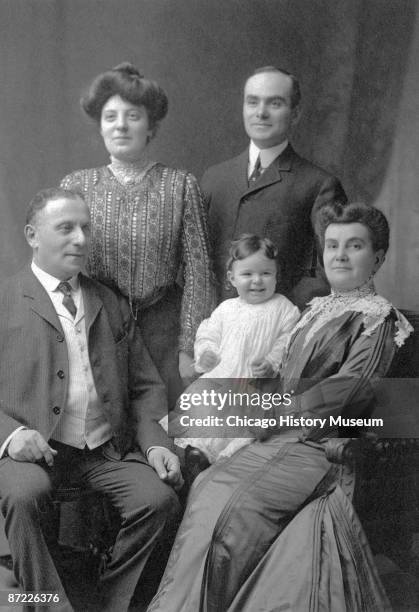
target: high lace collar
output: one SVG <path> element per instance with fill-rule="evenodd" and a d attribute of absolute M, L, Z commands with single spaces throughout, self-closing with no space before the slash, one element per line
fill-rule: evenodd
<path fill-rule="evenodd" d="M 338 291 L 333 288 L 329 296 L 313 298 L 309 304 L 310 308 L 304 313 L 294 330 L 304 328 L 308 323 L 312 323 L 307 330 L 304 347 L 320 328 L 329 324 L 331 320 L 339 317 L 349 312 L 358 312 L 362 314 L 364 329 L 362 335 L 370 336 L 373 332 L 386 318 L 393 311 L 396 316 L 396 330 L 394 338 L 396 345 L 402 346 L 406 338 L 412 333 L 413 329 L 407 319 L 382 296 L 377 295 L 372 277 L 360 287 L 346 291 Z"/>
<path fill-rule="evenodd" d="M 374 279 L 370 278 L 364 284 L 359 287 L 352 289 L 344 291 L 340 291 L 336 289 L 332 288 L 330 296 L 332 299 L 341 300 L 339 301 L 351 300 L 350 301 L 364 298 L 368 296 L 376 295 L 376 292 L 373 280 Z"/>
<path fill-rule="evenodd" d="M 142 159 L 131 162 L 119 160 L 111 156 L 111 161 L 108 167 L 117 180 L 124 186 L 131 186 L 140 183 L 149 169 L 156 162 L 151 162 L 145 159 Z"/>

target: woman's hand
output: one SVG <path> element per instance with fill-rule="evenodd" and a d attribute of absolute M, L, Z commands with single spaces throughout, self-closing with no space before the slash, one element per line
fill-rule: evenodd
<path fill-rule="evenodd" d="M 270 362 L 266 360 L 264 360 L 257 362 L 252 362 L 251 365 L 252 376 L 256 378 L 273 378 L 276 374 L 275 370 Z"/>
<path fill-rule="evenodd" d="M 199 366 L 203 371 L 208 372 L 214 368 L 220 361 L 220 357 L 213 351 L 209 350 L 205 350 L 202 354 L 199 359 Z"/>
<path fill-rule="evenodd" d="M 192 383 L 195 378 L 196 378 L 196 374 L 193 365 L 193 358 L 184 351 L 179 351 L 179 373 L 182 380 L 185 386 L 187 386 Z"/>

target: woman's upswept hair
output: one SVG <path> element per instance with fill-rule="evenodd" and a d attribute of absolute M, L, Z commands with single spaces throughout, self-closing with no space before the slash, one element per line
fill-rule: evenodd
<path fill-rule="evenodd" d="M 267 238 L 263 238 L 253 234 L 243 234 L 237 239 L 232 242 L 229 251 L 229 257 L 226 264 L 227 271 L 231 270 L 234 262 L 238 260 L 242 260 L 251 255 L 261 250 L 268 259 L 277 260 L 278 254 L 278 250 L 271 240 Z"/>
<path fill-rule="evenodd" d="M 147 112 L 151 130 L 166 116 L 168 108 L 168 100 L 165 92 L 156 82 L 146 79 L 130 62 L 123 62 L 114 68 L 98 75 L 91 84 L 88 90 L 81 100 L 81 105 L 86 114 L 97 122 L 100 122 L 102 109 L 107 100 L 113 96 L 118 95 L 135 106 L 144 106 Z"/>
<path fill-rule="evenodd" d="M 327 227 L 331 224 L 337 224 L 360 223 L 368 228 L 374 251 L 382 250 L 386 253 L 389 246 L 389 236 L 390 232 L 388 222 L 384 214 L 377 208 L 358 202 L 343 204 L 339 202 L 335 202 L 321 206 L 315 216 L 315 231 L 323 250 L 324 246 L 325 234 Z"/>

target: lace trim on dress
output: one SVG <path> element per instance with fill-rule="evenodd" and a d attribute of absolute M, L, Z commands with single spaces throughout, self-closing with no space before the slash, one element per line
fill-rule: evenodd
<path fill-rule="evenodd" d="M 396 325 L 397 331 L 394 337 L 395 345 L 401 347 L 412 332 L 413 328 L 404 316 L 386 299 L 376 293 L 373 281 L 369 280 L 362 286 L 352 290 L 341 292 L 332 289 L 331 294 L 325 297 L 316 297 L 309 302 L 310 310 L 304 314 L 294 329 L 294 332 L 304 327 L 315 318 L 314 323 L 307 332 L 304 343 L 305 347 L 315 333 L 332 319 L 336 318 L 348 312 L 359 312 L 363 314 L 364 330 L 361 335 L 370 336 L 384 321 L 393 310 L 397 318 Z"/>
<path fill-rule="evenodd" d="M 396 313 L 397 317 L 396 325 L 397 331 L 394 338 L 396 345 L 399 347 L 403 346 L 406 339 L 410 334 L 414 332 L 414 328 L 408 321 L 404 315 L 396 309 L 394 309 L 395 313 Z"/>

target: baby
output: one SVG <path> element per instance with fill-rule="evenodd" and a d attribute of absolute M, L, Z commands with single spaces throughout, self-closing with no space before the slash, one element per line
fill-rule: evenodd
<path fill-rule="evenodd" d="M 199 393 L 205 386 L 203 379 L 211 385 L 211 379 L 218 379 L 271 378 L 278 374 L 289 332 L 293 329 L 300 316 L 299 310 L 285 297 L 275 292 L 278 274 L 277 249 L 269 239 L 245 233 L 231 244 L 227 266 L 227 279 L 237 289 L 238 297 L 225 300 L 215 309 L 210 317 L 202 322 L 198 329 L 194 346 L 195 358 L 195 370 L 203 375 L 185 390 L 184 394 Z M 184 448 L 191 446 L 199 449 L 211 463 L 221 458 L 230 456 L 243 446 L 252 442 L 252 438 L 234 438 L 222 437 L 204 438 L 188 437 L 188 431 L 183 428 L 181 438 L 175 438 L 175 444 Z M 178 405 L 174 412 L 170 414 L 170 428 L 176 428 L 181 412 Z"/>

